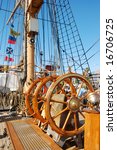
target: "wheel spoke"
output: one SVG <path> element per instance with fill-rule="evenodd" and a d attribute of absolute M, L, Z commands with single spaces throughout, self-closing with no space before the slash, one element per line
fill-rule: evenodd
<path fill-rule="evenodd" d="M 56 92 L 58 95 L 61 91 L 62 90 L 57 90 Z"/>
<path fill-rule="evenodd" d="M 49 125 L 49 121 L 47 120 L 40 126 L 43 127 L 47 126 L 48 123 Z"/>
<path fill-rule="evenodd" d="M 65 95 L 65 91 L 63 89 L 59 89 L 58 91 L 57 89 L 55 93 L 57 94 L 64 93 Z"/>
<path fill-rule="evenodd" d="M 61 92 L 65 94 L 64 87 L 64 86 L 61 87 L 59 83 L 58 86 L 61 90 Z"/>
<path fill-rule="evenodd" d="M 79 89 L 78 89 L 76 97 L 78 97 L 79 94 L 83 84 L 83 81 L 80 85 Z"/>
<path fill-rule="evenodd" d="M 65 104 L 66 106 L 67 102 L 65 102 L 65 99 L 66 95 L 64 94 L 52 94 L 50 101 L 51 102 Z"/>
<path fill-rule="evenodd" d="M 46 84 L 43 86 L 43 91 L 42 89 L 43 93 L 43 94 L 47 93 L 48 88 Z"/>
<path fill-rule="evenodd" d="M 74 73 L 70 72 L 70 73 L 65 74 L 57 78 L 56 80 L 51 86 L 48 91 L 46 95 L 46 116 L 47 122 L 44 123 L 47 125 L 49 123 L 54 130 L 59 134 L 63 136 L 73 136 L 78 134 L 83 130 L 85 118 L 85 113 L 82 108 L 86 107 L 87 106 L 87 99 L 86 101 L 88 94 L 93 91 L 93 87 L 92 86 L 85 77 L 76 73 Z M 58 121 L 61 119 L 63 119 L 63 121 L 59 123 Z M 75 82 L 76 80 L 78 81 L 76 86 Z M 86 105 L 83 105 L 83 103 L 86 104 Z M 78 88 L 76 87 L 78 84 Z M 38 96 L 41 97 L 41 96 L 42 95 Z"/>
<path fill-rule="evenodd" d="M 78 129 L 77 120 L 78 122 L 77 118 L 76 113 L 74 113 L 74 119 L 75 129 L 76 131 Z"/>
<path fill-rule="evenodd" d="M 84 114 L 80 111 L 79 112 L 83 118 L 85 118 Z"/>
<path fill-rule="evenodd" d="M 42 99 L 42 98 L 43 97 L 39 96 L 38 95 L 37 100 L 41 101 L 39 100 Z"/>
<path fill-rule="evenodd" d="M 59 101 L 60 100 L 55 100 L 51 99 L 51 102 L 59 103 L 68 105 L 67 104 L 67 102 Z"/>
<path fill-rule="evenodd" d="M 43 109 L 44 111 L 45 106 L 44 102 L 40 108 L 40 112 L 42 112 Z"/>
<path fill-rule="evenodd" d="M 39 104 L 45 102 L 43 100 L 39 100 L 37 103 Z"/>
<path fill-rule="evenodd" d="M 33 98 L 31 97 L 33 97 L 33 93 L 29 93 L 28 96 L 29 97 Z"/>
<path fill-rule="evenodd" d="M 32 113 L 33 114 L 27 116 L 31 117 L 36 114 L 34 113 L 36 112 Z"/>
<path fill-rule="evenodd" d="M 70 83 L 71 92 L 72 94 L 70 95 L 74 95 L 78 94 L 76 92 L 76 89 L 72 82 L 72 78 L 70 78 L 70 82 L 69 85 Z"/>
<path fill-rule="evenodd" d="M 76 95 L 76 89 L 72 82 L 72 77 L 69 77 L 69 78 L 65 80 L 67 84 L 69 84 L 71 92 L 72 97 L 73 96 Z"/>
<path fill-rule="evenodd" d="M 64 130 L 66 126 L 68 121 L 71 114 L 71 111 L 69 111 L 69 112 L 66 119 L 62 128 L 62 130 Z"/>
<path fill-rule="evenodd" d="M 88 107 L 90 105 L 81 103 L 79 104 L 82 106 Z"/>
<path fill-rule="evenodd" d="M 45 97 L 39 97 L 41 98 L 37 98 L 38 103 L 40 101 L 46 102 L 45 101 Z"/>
<path fill-rule="evenodd" d="M 90 92 L 90 91 L 86 93 L 83 97 L 79 98 L 80 102 L 81 101 L 87 97 Z"/>
<path fill-rule="evenodd" d="M 68 107 L 66 107 L 66 108 L 59 112 L 59 113 L 52 117 L 54 119 L 63 113 L 67 110 L 68 110 Z"/>

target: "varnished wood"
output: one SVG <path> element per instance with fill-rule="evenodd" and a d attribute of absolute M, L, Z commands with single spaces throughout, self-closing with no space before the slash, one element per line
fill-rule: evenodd
<path fill-rule="evenodd" d="M 86 113 L 85 116 L 85 127 L 84 138 L 85 136 L 84 143 L 84 150 L 100 150 L 100 114 L 88 113 Z"/>

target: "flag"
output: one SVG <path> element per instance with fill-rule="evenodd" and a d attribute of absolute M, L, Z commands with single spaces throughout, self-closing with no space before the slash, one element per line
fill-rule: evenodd
<path fill-rule="evenodd" d="M 12 54 L 13 53 L 13 49 L 11 47 L 7 47 L 6 52 L 6 54 Z"/>
<path fill-rule="evenodd" d="M 13 62 L 15 60 L 13 58 L 9 58 L 9 61 Z"/>
<path fill-rule="evenodd" d="M 10 34 L 13 36 L 19 36 L 20 34 L 21 33 L 17 32 L 11 28 L 10 29 Z"/>
<path fill-rule="evenodd" d="M 9 35 L 8 43 L 13 44 L 17 43 L 16 42 L 16 38 L 13 36 Z"/>
<path fill-rule="evenodd" d="M 11 27 L 14 28 L 13 22 L 12 24 L 11 22 Z"/>
<path fill-rule="evenodd" d="M 7 61 L 13 62 L 15 60 L 13 58 L 6 56 L 5 56 L 4 60 Z"/>

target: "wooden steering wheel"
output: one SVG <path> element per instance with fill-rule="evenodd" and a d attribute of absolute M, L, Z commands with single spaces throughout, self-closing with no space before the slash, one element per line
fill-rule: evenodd
<path fill-rule="evenodd" d="M 84 129 L 84 125 L 83 120 L 85 120 L 85 116 L 84 113 L 81 108 L 83 106 L 83 102 L 82 101 L 87 98 L 87 96 L 89 93 L 94 91 L 94 90 L 92 86 L 88 80 L 83 76 L 79 74 L 73 73 L 68 73 L 58 77 L 56 81 L 52 83 L 47 92 L 46 97 L 46 106 L 45 110 L 46 114 L 46 118 L 48 121 L 52 129 L 53 130 L 57 132 L 59 134 L 65 136 L 72 136 L 81 133 Z M 84 94 L 83 91 L 83 90 L 85 90 Z"/>
<path fill-rule="evenodd" d="M 29 114 L 32 116 L 37 118 L 37 116 L 34 112 L 32 104 L 33 94 L 35 89 L 40 82 L 41 80 L 41 78 L 37 78 L 37 79 L 33 81 L 28 90 L 25 94 L 25 102 L 26 108 Z"/>
<path fill-rule="evenodd" d="M 34 92 L 32 101 L 33 105 L 33 109 L 35 114 L 35 118 L 38 118 L 43 124 L 46 120 L 45 115 L 45 103 L 46 99 L 45 98 L 47 91 L 49 87 L 52 83 L 57 77 L 58 76 L 54 75 L 52 76 L 48 76 L 42 79 L 41 79 L 40 83 L 35 90 L 35 92 Z"/>

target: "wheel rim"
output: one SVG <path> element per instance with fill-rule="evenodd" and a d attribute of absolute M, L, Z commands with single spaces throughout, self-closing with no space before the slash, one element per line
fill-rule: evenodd
<path fill-rule="evenodd" d="M 52 129 L 56 131 L 58 133 L 64 136 L 72 136 L 77 134 L 83 131 L 84 127 L 84 123 L 82 126 L 81 123 L 80 121 L 79 123 L 79 118 L 84 119 L 85 121 L 85 116 L 83 112 L 80 109 L 82 103 L 80 102 L 86 98 L 89 93 L 89 92 L 93 92 L 94 90 L 92 86 L 89 82 L 88 80 L 87 80 L 82 76 L 78 74 L 73 73 L 70 73 L 63 75 L 56 80 L 49 88 L 46 97 L 47 100 L 46 105 L 46 117 L 48 120 Z M 59 93 L 56 94 L 63 94 L 65 98 L 64 101 L 57 100 L 53 100 L 53 96 L 57 90 L 56 90 L 62 83 L 64 84 L 68 84 L 70 88 L 70 91 L 67 93 L 65 93 L 65 89 L 64 86 L 61 86 L 61 89 Z M 61 103 L 60 104 L 62 108 L 59 112 L 53 111 L 53 108 L 51 107 L 57 103 Z M 72 80 L 77 79 L 80 81 L 79 89 L 77 92 Z M 83 86 L 85 86 L 82 84 L 85 84 L 87 91 L 85 95 L 81 97 L 79 95 Z M 61 118 L 61 122 L 59 123 L 60 124 L 56 123 L 57 117 Z M 70 122 L 73 122 L 73 124 L 70 126 Z M 52 111 L 54 112 L 53 114 Z M 70 130 L 69 127 L 71 128 Z"/>
<path fill-rule="evenodd" d="M 45 112 L 45 101 L 46 101 L 45 97 L 48 89 L 47 85 L 50 81 L 50 85 L 57 77 L 58 76 L 50 76 L 43 78 L 40 82 L 40 83 L 35 90 L 33 100 L 32 98 L 33 105 L 33 109 L 36 116 L 35 118 L 38 118 L 42 123 L 46 122 L 46 118 L 44 117 L 45 115 L 44 116 Z M 42 90 L 45 88 L 46 88 L 46 91 Z M 42 113 L 43 111 L 43 115 Z"/>
<path fill-rule="evenodd" d="M 42 78 L 39 78 L 34 81 L 33 82 L 30 86 L 28 90 L 25 95 L 25 104 L 28 112 L 31 116 L 36 117 L 36 113 L 35 115 L 32 104 L 33 95 L 33 91 L 38 84 L 40 83 L 41 79 Z"/>

